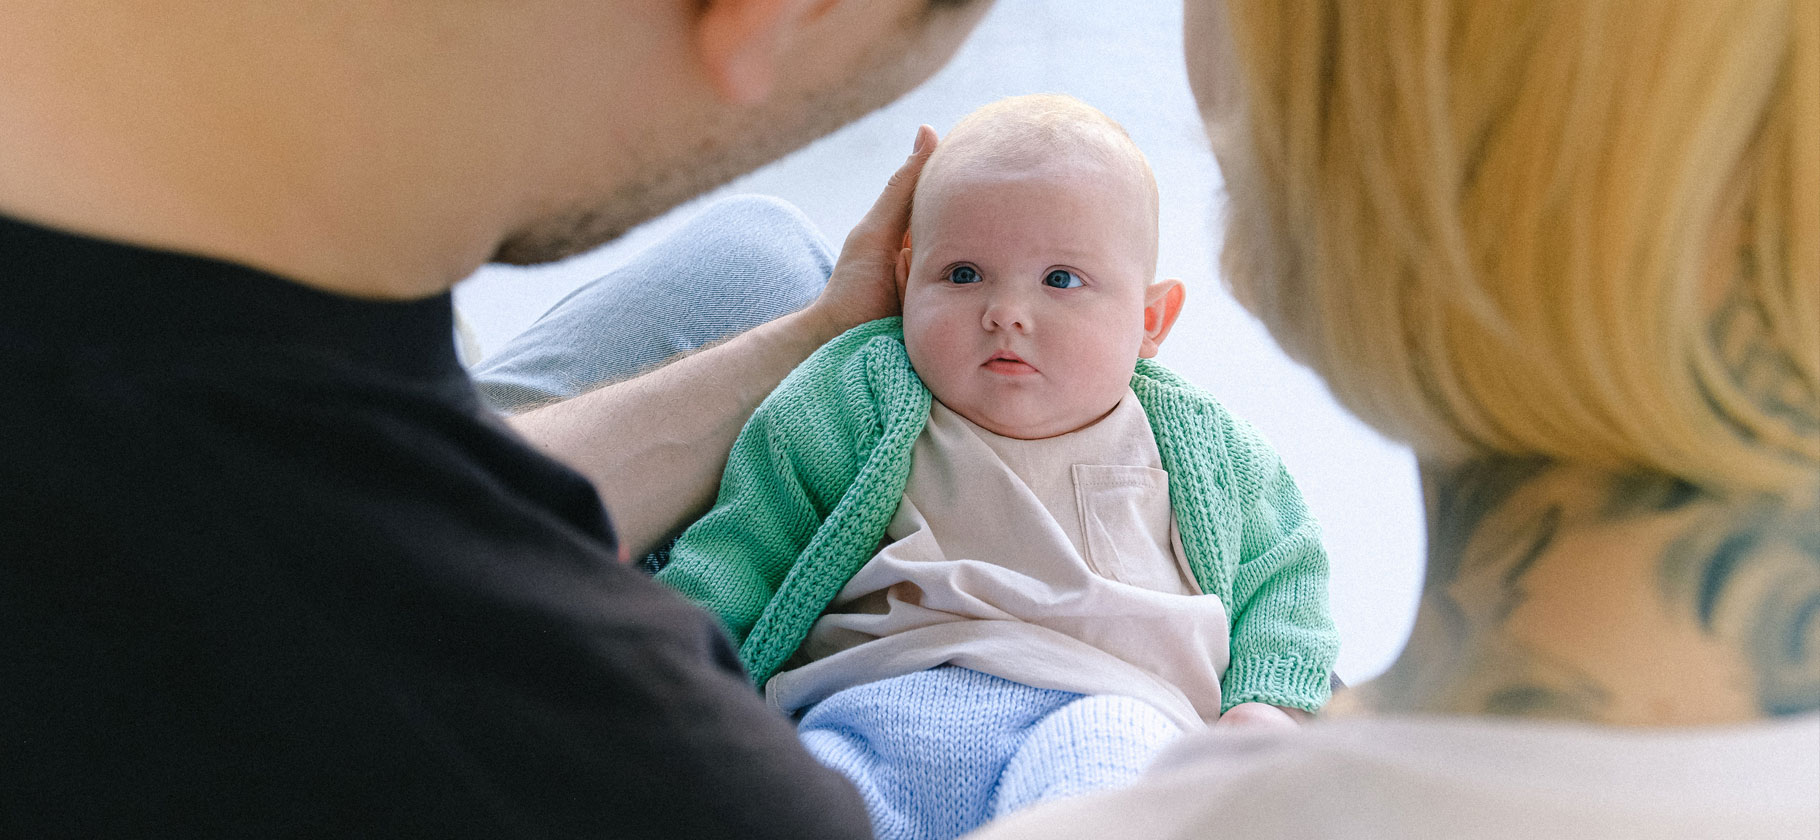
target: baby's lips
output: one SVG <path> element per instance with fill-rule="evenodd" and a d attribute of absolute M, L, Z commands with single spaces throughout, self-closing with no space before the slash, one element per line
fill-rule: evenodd
<path fill-rule="evenodd" d="M 1038 372 L 1035 367 L 1014 354 L 1003 354 L 994 356 L 983 363 L 982 367 L 995 372 L 1009 374 Z"/>

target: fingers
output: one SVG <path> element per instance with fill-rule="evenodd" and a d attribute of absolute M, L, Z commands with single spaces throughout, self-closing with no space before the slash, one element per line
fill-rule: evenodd
<path fill-rule="evenodd" d="M 908 187 L 912 190 L 923 166 L 933 152 L 937 144 L 937 135 L 931 126 L 924 124 L 919 126 L 914 139 L 912 152 L 905 162 L 891 177 L 887 189 Z"/>
<path fill-rule="evenodd" d="M 910 207 L 916 184 L 923 168 L 937 145 L 937 135 L 932 127 L 925 124 L 918 127 L 912 152 L 903 164 L 892 174 L 884 190 L 867 215 L 866 224 L 894 231 L 902 230 L 907 226 Z"/>

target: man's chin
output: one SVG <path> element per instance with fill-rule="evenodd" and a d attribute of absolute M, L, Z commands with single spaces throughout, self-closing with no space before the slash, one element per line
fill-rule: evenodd
<path fill-rule="evenodd" d="M 682 204 L 788 154 L 891 101 L 937 66 L 937 62 L 919 70 L 893 66 L 882 57 L 877 65 L 860 74 L 869 84 L 842 83 L 812 95 L 779 98 L 759 105 L 720 114 L 718 124 L 705 126 L 694 144 L 671 144 L 632 169 L 646 174 L 583 207 L 571 207 L 536 220 L 504 239 L 491 261 L 515 265 L 530 265 L 558 260 L 591 250 Z M 976 18 L 984 4 L 976 4 L 971 17 Z"/>
<path fill-rule="evenodd" d="M 620 237 L 637 225 L 656 217 L 690 197 L 690 193 L 665 200 L 650 189 L 650 185 L 641 185 L 635 190 L 623 190 L 612 200 L 599 207 L 571 211 L 547 217 L 514 233 L 503 240 L 489 261 L 520 266 L 548 263 L 584 253 Z"/>
<path fill-rule="evenodd" d="M 630 229 L 630 225 L 603 223 L 591 218 L 577 220 L 556 229 L 545 227 L 504 240 L 488 262 L 519 266 L 529 266 L 557 261 L 586 252 L 617 238 Z"/>

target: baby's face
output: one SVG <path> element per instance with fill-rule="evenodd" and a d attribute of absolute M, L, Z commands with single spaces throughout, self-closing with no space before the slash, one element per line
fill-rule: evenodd
<path fill-rule="evenodd" d="M 1051 171 L 998 174 L 972 172 L 947 176 L 919 194 L 919 222 L 908 257 L 900 260 L 905 340 L 911 363 L 937 400 L 988 431 L 1015 439 L 1045 438 L 1084 428 L 1107 414 L 1122 398 L 1141 352 L 1155 352 L 1146 342 L 1145 312 L 1155 254 L 1155 218 L 1144 187 L 1132 178 L 1093 167 L 1057 167 Z"/>

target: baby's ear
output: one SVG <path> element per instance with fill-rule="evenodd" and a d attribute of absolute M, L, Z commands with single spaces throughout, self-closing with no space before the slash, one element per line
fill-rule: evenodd
<path fill-rule="evenodd" d="M 1178 279 L 1170 278 L 1150 284 L 1146 291 L 1144 315 L 1144 336 L 1140 346 L 1139 358 L 1153 358 L 1178 317 L 1185 299 L 1185 285 Z"/>
<path fill-rule="evenodd" d="M 896 287 L 901 307 L 904 299 L 911 261 L 911 251 L 909 234 L 906 232 L 903 246 L 900 251 L 896 263 Z"/>

